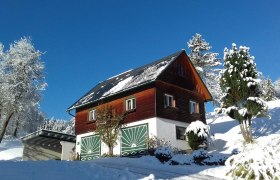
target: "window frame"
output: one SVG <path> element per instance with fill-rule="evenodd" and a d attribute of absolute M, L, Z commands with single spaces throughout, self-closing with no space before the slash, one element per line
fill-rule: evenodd
<path fill-rule="evenodd" d="M 125 111 L 132 111 L 136 109 L 136 97 L 132 97 L 125 99 Z M 128 104 L 130 101 L 131 105 L 130 106 L 132 107 L 128 108 L 129 107 Z"/>
<path fill-rule="evenodd" d="M 96 109 L 91 109 L 88 111 L 88 120 L 89 122 L 95 122 L 96 121 Z M 94 116 L 93 116 L 93 113 L 92 112 L 94 112 Z M 93 118 L 94 117 L 94 118 Z"/>
<path fill-rule="evenodd" d="M 175 108 L 176 106 L 176 102 L 174 96 L 170 94 L 165 93 L 164 96 L 164 107 L 166 108 L 170 107 L 168 108 Z M 170 99 L 169 98 L 171 98 L 171 102 Z"/>
<path fill-rule="evenodd" d="M 197 114 L 201 111 L 198 110 L 200 109 L 199 106 L 199 102 L 193 100 L 189 100 L 189 110 L 190 114 Z"/>
<path fill-rule="evenodd" d="M 185 131 L 186 131 L 186 127 L 181 126 L 177 126 L 176 124 L 175 128 L 176 134 L 176 140 L 184 140 L 185 142 L 186 138 Z M 183 134 L 179 133 L 182 132 L 183 132 Z M 182 130 L 184 131 L 179 131 Z"/>

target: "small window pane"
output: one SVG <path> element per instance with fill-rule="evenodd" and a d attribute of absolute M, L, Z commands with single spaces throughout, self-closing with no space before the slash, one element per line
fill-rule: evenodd
<path fill-rule="evenodd" d="M 89 121 L 93 121 L 96 120 L 96 110 L 93 110 L 89 111 Z"/>
<path fill-rule="evenodd" d="M 190 101 L 189 104 L 190 109 L 190 113 L 199 113 L 199 103 L 192 101 Z"/>
<path fill-rule="evenodd" d="M 134 98 L 130 98 L 132 99 L 128 99 L 124 102 L 126 102 L 126 111 L 136 109 L 136 99 Z"/>
<path fill-rule="evenodd" d="M 182 140 L 186 140 L 185 132 L 186 128 L 184 127 L 182 127 L 176 126 L 176 139 Z"/>
<path fill-rule="evenodd" d="M 176 104 L 173 96 L 171 95 L 165 94 L 164 99 L 164 103 L 165 107 L 175 107 Z"/>

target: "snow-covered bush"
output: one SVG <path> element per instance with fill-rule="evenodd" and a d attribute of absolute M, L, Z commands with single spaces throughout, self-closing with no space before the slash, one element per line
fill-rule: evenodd
<path fill-rule="evenodd" d="M 172 147 L 165 146 L 164 147 L 160 147 L 156 148 L 155 152 L 154 153 L 157 159 L 159 159 L 159 161 L 163 163 L 168 161 L 172 158 L 173 154 L 173 152 L 171 148 Z"/>
<path fill-rule="evenodd" d="M 149 138 L 148 139 L 147 141 L 148 145 L 148 150 L 150 155 L 154 155 L 154 153 L 157 147 L 171 147 L 170 142 L 165 140 L 166 139 L 161 139 L 153 135 Z"/>
<path fill-rule="evenodd" d="M 252 146 L 248 148 L 247 146 L 244 151 L 244 152 L 238 154 L 230 157 L 226 162 L 226 166 L 230 166 L 230 170 L 226 174 L 234 179 L 240 178 L 247 179 L 263 179 L 267 180 L 274 179 L 272 180 L 277 179 L 279 180 L 280 174 L 280 163 L 279 165 L 280 160 L 279 156 L 274 148 L 270 146 L 266 146 L 262 148 L 252 145 Z"/>
<path fill-rule="evenodd" d="M 197 150 L 201 145 L 206 146 L 207 146 L 207 140 L 209 136 L 210 127 L 202 122 L 198 120 L 194 122 L 193 122 L 188 126 L 186 130 L 186 134 L 188 138 L 188 142 L 190 146 L 193 150 Z"/>

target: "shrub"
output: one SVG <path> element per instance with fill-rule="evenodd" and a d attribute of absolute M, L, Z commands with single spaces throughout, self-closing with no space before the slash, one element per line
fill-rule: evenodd
<path fill-rule="evenodd" d="M 279 180 L 280 175 L 280 171 L 279 158 L 276 151 L 271 147 L 268 146 L 264 148 L 259 147 L 254 149 L 245 149 L 245 151 L 240 153 L 236 155 L 231 156 L 226 162 L 226 165 L 230 167 L 229 170 L 226 175 L 229 176 L 234 179 L 242 178 L 243 179 L 268 179 Z"/>
<path fill-rule="evenodd" d="M 159 159 L 159 161 L 163 163 L 168 161 L 172 158 L 173 154 L 172 149 L 170 147 L 164 146 L 166 147 L 160 147 L 156 148 L 155 152 L 154 153 L 157 159 Z"/>
<path fill-rule="evenodd" d="M 198 120 L 196 121 L 191 123 L 186 130 L 186 132 L 188 139 L 189 144 L 192 150 L 196 150 L 200 148 L 200 146 L 204 146 L 207 147 L 207 140 L 209 136 L 209 132 L 210 128 L 202 122 Z"/>
<path fill-rule="evenodd" d="M 151 135 L 150 139 L 149 137 L 147 141 L 148 145 L 148 151 L 150 155 L 154 155 L 156 148 L 161 147 L 170 147 L 170 142 L 165 140 L 166 139 L 161 139 L 153 135 L 152 137 Z"/>

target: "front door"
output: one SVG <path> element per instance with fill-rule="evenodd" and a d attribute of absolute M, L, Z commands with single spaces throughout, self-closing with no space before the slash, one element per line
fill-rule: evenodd
<path fill-rule="evenodd" d="M 101 146 L 100 136 L 98 135 L 91 135 L 93 136 L 82 137 L 81 140 L 81 159 L 82 161 L 91 160 L 100 157 L 100 144 Z"/>
<path fill-rule="evenodd" d="M 137 155 L 146 153 L 148 148 L 147 140 L 148 136 L 148 126 L 149 125 L 145 124 L 143 125 L 142 125 L 131 127 L 121 129 L 121 155 L 124 156 Z"/>

